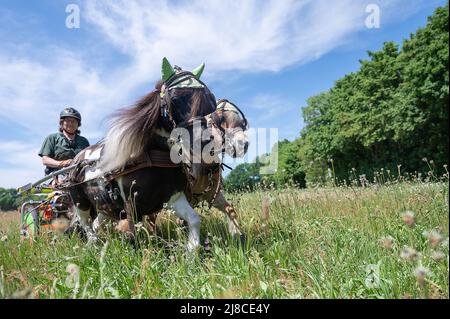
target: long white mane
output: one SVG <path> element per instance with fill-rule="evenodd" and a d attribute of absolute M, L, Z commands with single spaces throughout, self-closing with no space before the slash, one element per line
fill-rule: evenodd
<path fill-rule="evenodd" d="M 160 110 L 160 97 L 158 91 L 152 91 L 147 95 L 140 99 L 133 107 L 119 110 L 116 115 L 112 120 L 108 131 L 104 140 L 103 154 L 97 167 L 101 169 L 104 173 L 123 167 L 130 159 L 140 156 L 151 138 L 156 128 Z"/>
<path fill-rule="evenodd" d="M 104 172 L 108 172 L 123 167 L 127 161 L 134 157 L 141 155 L 144 149 L 144 138 L 143 134 L 135 134 L 135 129 L 131 126 L 135 123 L 131 123 L 125 119 L 119 119 L 113 123 L 105 138 L 103 152 L 99 165 L 99 168 Z"/>

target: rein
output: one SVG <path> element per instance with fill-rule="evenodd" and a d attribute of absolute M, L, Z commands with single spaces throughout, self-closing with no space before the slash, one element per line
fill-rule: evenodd
<path fill-rule="evenodd" d="M 173 163 L 170 158 L 170 153 L 163 151 L 152 149 L 147 152 L 142 156 L 136 160 L 129 162 L 127 166 L 120 170 L 111 172 L 105 176 L 106 181 L 111 181 L 118 177 L 128 174 L 141 169 L 150 167 L 169 168 L 174 168 L 183 166 L 181 163 Z"/>

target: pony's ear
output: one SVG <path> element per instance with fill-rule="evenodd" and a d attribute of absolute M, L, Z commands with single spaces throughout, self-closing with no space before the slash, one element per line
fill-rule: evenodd
<path fill-rule="evenodd" d="M 201 76 L 203 72 L 205 67 L 205 63 L 202 63 L 201 65 L 196 68 L 192 71 L 193 74 L 196 79 L 200 79 L 200 75 Z"/>
<path fill-rule="evenodd" d="M 165 56 L 162 61 L 162 67 L 161 71 L 162 73 L 162 79 L 163 81 L 167 81 L 175 72 L 173 68 Z"/>

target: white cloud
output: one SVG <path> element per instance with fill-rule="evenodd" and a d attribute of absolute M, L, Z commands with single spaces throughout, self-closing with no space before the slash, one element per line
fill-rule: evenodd
<path fill-rule="evenodd" d="M 363 28 L 365 8 L 361 2 L 346 0 L 331 2 L 327 0 L 243 1 L 182 1 L 170 6 L 168 1 L 123 1 L 108 3 L 101 1 L 86 1 L 86 19 L 101 30 L 102 34 L 120 51 L 130 56 L 138 63 L 147 63 L 151 70 L 158 69 L 161 57 L 166 56 L 172 61 L 186 68 L 192 68 L 204 60 L 208 63 L 208 72 L 217 72 L 226 70 L 261 71 L 277 71 L 292 64 L 306 62 L 317 58 L 339 45 L 354 31 Z"/>
<path fill-rule="evenodd" d="M 0 187 L 11 187 L 16 188 L 22 186 L 27 183 L 37 180 L 44 175 L 44 167 L 38 155 L 39 149 L 32 144 L 29 144 L 18 141 L 0 141 L 0 165 L 8 167 L 9 168 L 0 168 Z"/>
<path fill-rule="evenodd" d="M 82 113 L 91 115 L 86 117 L 86 126 L 93 132 L 97 126 L 92 123 L 94 118 L 98 118 L 101 114 L 100 110 L 95 107 L 112 98 L 110 93 L 100 79 L 96 71 L 90 69 L 82 63 L 80 59 L 69 52 L 61 49 L 48 50 L 48 54 L 55 57 L 50 63 L 42 63 L 31 59 L 11 57 L 0 53 L 0 84 L 0 116 L 13 123 L 17 123 L 24 127 L 31 133 L 45 136 L 50 128 L 57 128 L 59 111 L 66 106 L 73 106 L 79 109 Z"/>
<path fill-rule="evenodd" d="M 13 151 L 15 152 L 29 150 L 29 145 L 25 144 L 21 142 L 12 140 L 13 141 L 0 141 L 0 152 L 4 154 L 8 154 L 8 152 Z M 7 156 L 1 158 L 4 160 L 13 164 L 17 164 L 17 160 L 19 157 L 19 163 L 23 164 L 28 162 L 26 154 L 25 156 L 17 157 L 12 158 Z M 38 151 L 39 150 L 36 150 L 36 155 Z"/>

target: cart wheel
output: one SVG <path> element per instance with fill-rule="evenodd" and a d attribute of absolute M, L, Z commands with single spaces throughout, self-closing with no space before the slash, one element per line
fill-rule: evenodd
<path fill-rule="evenodd" d="M 22 238 L 32 240 L 38 234 L 39 220 L 38 215 L 39 213 L 35 205 L 31 204 L 27 204 L 22 207 L 21 212 L 21 234 Z"/>

